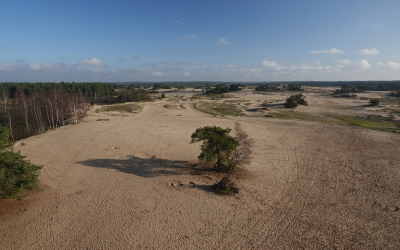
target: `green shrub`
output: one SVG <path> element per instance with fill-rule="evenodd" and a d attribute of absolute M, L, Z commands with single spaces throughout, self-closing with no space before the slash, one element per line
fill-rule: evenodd
<path fill-rule="evenodd" d="M 196 129 L 196 130 L 191 136 L 192 140 L 191 143 L 199 142 L 202 141 L 201 149 L 201 153 L 198 157 L 199 160 L 203 160 L 209 164 L 213 164 L 214 168 L 223 172 L 232 172 L 238 167 L 249 164 L 251 159 L 252 149 L 254 145 L 254 139 L 249 138 L 248 134 L 244 131 L 239 123 L 235 123 L 235 129 L 236 137 L 229 136 L 231 129 L 229 128 L 224 129 L 216 126 L 208 126 Z"/>
<path fill-rule="evenodd" d="M 163 92 L 161 95 L 162 100 L 163 99 L 165 98 L 165 94 Z"/>
<path fill-rule="evenodd" d="M 12 149 L 12 144 L 9 139 L 10 135 L 10 131 L 6 128 L 0 125 L 0 200 L 5 199 L 14 198 L 24 189 L 31 189 L 37 187 L 38 179 L 39 175 L 39 171 L 43 166 L 35 165 L 26 160 L 22 160 L 26 157 L 20 154 L 20 152 L 14 152 Z"/>
<path fill-rule="evenodd" d="M 284 103 L 285 108 L 294 108 L 298 106 L 299 105 L 303 105 L 307 106 L 308 104 L 306 100 L 304 99 L 307 97 L 302 94 L 294 94 L 287 98 L 285 104 Z"/>
<path fill-rule="evenodd" d="M 285 104 L 284 103 L 285 108 L 294 108 L 298 106 L 298 104 L 295 100 L 295 99 L 289 97 L 288 99 L 287 97 Z"/>
<path fill-rule="evenodd" d="M 371 99 L 369 103 L 370 103 L 371 106 L 378 106 L 380 104 L 380 100 L 378 99 Z"/>

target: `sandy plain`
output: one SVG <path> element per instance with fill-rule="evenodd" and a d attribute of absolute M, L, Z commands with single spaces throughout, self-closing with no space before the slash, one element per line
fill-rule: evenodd
<path fill-rule="evenodd" d="M 95 112 L 100 106 L 94 106 L 82 123 L 69 125 L 17 142 L 15 148 L 33 162 L 44 166 L 41 172 L 39 189 L 29 192 L 23 201 L 9 201 L 0 204 L 0 249 L 400 249 L 400 135 L 395 133 L 315 122 L 269 118 L 265 114 L 279 111 L 288 93 L 258 94 L 248 90 L 236 93 L 230 99 L 216 100 L 202 100 L 208 102 L 238 101 L 238 107 L 246 116 L 225 116 L 203 113 L 194 107 L 199 100 L 191 98 L 192 91 L 169 92 L 166 99 L 142 104 L 143 109 L 136 114 L 127 113 Z M 220 179 L 221 175 L 195 166 L 200 149 L 199 144 L 190 144 L 190 136 L 198 127 L 210 125 L 233 128 L 238 121 L 255 141 L 252 163 L 241 172 L 236 181 L 241 190 L 236 196 L 220 196 L 212 191 L 211 185 Z M 374 108 L 367 106 L 368 100 L 335 98 L 326 95 L 319 89 L 309 89 L 306 95 L 310 106 L 297 108 L 294 112 L 303 112 L 312 114 L 329 113 L 364 116 L 373 115 L 389 116 L 388 110 L 398 109 L 398 105 L 387 104 Z M 264 100 L 270 101 L 270 111 L 248 112 L 249 108 L 259 107 Z M 370 92 L 361 95 L 376 97 L 386 94 Z"/>

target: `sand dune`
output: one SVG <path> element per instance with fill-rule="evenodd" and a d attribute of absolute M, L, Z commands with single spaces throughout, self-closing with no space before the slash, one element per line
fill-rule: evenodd
<path fill-rule="evenodd" d="M 237 117 L 208 115 L 194 108 L 195 100 L 182 100 L 174 102 L 164 100 L 144 104 L 139 114 L 113 115 L 104 112 L 96 113 L 94 107 L 90 115 L 77 125 L 69 125 L 18 142 L 14 147 L 36 164 L 45 165 L 41 173 L 39 190 L 34 191 L 22 202 L 10 201 L 0 206 L 0 249 L 308 249 L 399 249 L 400 217 L 400 142 L 398 134 L 311 122 L 273 119 L 262 117 Z M 241 188 L 239 195 L 226 197 L 215 194 L 210 186 L 222 177 L 207 170 L 192 168 L 200 151 L 198 144 L 190 144 L 190 135 L 199 127 L 209 125 L 233 128 L 237 120 L 256 142 L 252 162 L 236 182 Z M 320 102 L 334 112 L 354 112 L 311 94 L 309 107 L 299 108 L 305 112 L 323 112 L 311 104 Z M 239 92 L 239 99 L 250 99 L 254 107 L 270 96 Z M 182 103 L 186 108 L 169 109 L 164 105 Z"/>

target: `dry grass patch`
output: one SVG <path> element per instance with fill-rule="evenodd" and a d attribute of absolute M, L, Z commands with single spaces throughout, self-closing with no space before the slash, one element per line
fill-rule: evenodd
<path fill-rule="evenodd" d="M 214 103 L 206 102 L 200 102 L 196 104 L 195 103 L 195 108 L 203 112 L 214 115 L 218 115 L 239 116 L 245 116 L 245 114 L 235 105 L 226 103 L 222 103 L 212 102 Z"/>
<path fill-rule="evenodd" d="M 171 109 L 185 109 L 187 108 L 183 105 L 182 104 L 178 106 L 179 105 L 167 104 L 163 106 L 166 108 Z"/>
<path fill-rule="evenodd" d="M 230 103 L 234 103 L 238 104 L 243 103 L 247 103 L 251 101 L 249 100 L 244 100 L 241 99 L 237 100 L 226 100 L 222 102 Z"/>
<path fill-rule="evenodd" d="M 143 108 L 141 105 L 137 104 L 115 104 L 117 105 L 112 105 L 104 106 L 96 110 L 96 112 L 111 112 L 128 113 L 139 113 Z"/>
<path fill-rule="evenodd" d="M 277 112 L 271 113 L 266 116 L 267 117 L 277 118 L 282 119 L 293 119 L 305 121 L 320 122 L 334 124 L 366 128 L 391 132 L 396 132 L 400 133 L 400 122 L 391 121 L 387 118 L 378 115 L 376 116 L 370 116 L 366 118 L 361 117 L 357 117 L 335 114 L 312 115 L 312 114 L 302 112 L 290 111 L 279 111 Z"/>
<path fill-rule="evenodd" d="M 378 98 L 381 104 L 390 105 L 400 105 L 400 98 L 388 97 L 384 97 L 386 98 Z"/>
<path fill-rule="evenodd" d="M 186 101 L 190 99 L 191 98 L 186 97 L 188 96 L 180 95 L 182 96 L 178 96 L 170 97 L 166 100 L 168 101 L 172 101 L 170 102 L 175 101 L 173 102 Z"/>
<path fill-rule="evenodd" d="M 221 94 L 207 95 L 206 94 L 194 95 L 190 98 L 192 99 L 203 100 L 219 100 L 227 98 L 238 98 L 238 97 L 231 94 L 223 93 L 225 94 Z"/>

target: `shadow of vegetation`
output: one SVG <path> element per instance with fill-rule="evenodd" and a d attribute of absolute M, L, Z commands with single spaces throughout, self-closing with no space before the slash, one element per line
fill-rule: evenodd
<path fill-rule="evenodd" d="M 92 159 L 76 162 L 80 164 L 96 168 L 103 168 L 114 169 L 121 172 L 147 178 L 151 178 L 161 176 L 175 176 L 188 174 L 193 175 L 202 175 L 215 173 L 214 169 L 206 166 L 201 163 L 196 163 L 185 161 L 173 161 L 165 159 L 151 158 L 150 159 L 133 156 L 130 156 L 124 159 Z M 214 192 L 211 185 L 198 185 L 196 184 L 191 186 L 208 192 Z"/>
<path fill-rule="evenodd" d="M 268 108 L 284 108 L 284 103 L 283 102 L 281 103 L 268 103 L 267 109 Z"/>
<path fill-rule="evenodd" d="M 214 169 L 205 167 L 202 164 L 185 161 L 173 161 L 165 159 L 153 158 L 155 157 L 149 159 L 145 158 L 141 158 L 134 156 L 129 156 L 128 158 L 122 159 L 90 159 L 85 161 L 77 162 L 77 163 L 92 167 L 99 168 L 103 168 L 114 169 L 124 173 L 133 174 L 142 177 L 152 177 L 174 175 L 190 174 L 197 175 L 206 174 L 214 171 Z"/>
<path fill-rule="evenodd" d="M 375 107 L 368 104 L 364 104 L 366 105 L 362 105 L 350 107 L 343 108 L 343 109 L 347 109 L 351 110 L 349 109 L 356 110 L 362 110 L 366 108 Z"/>

